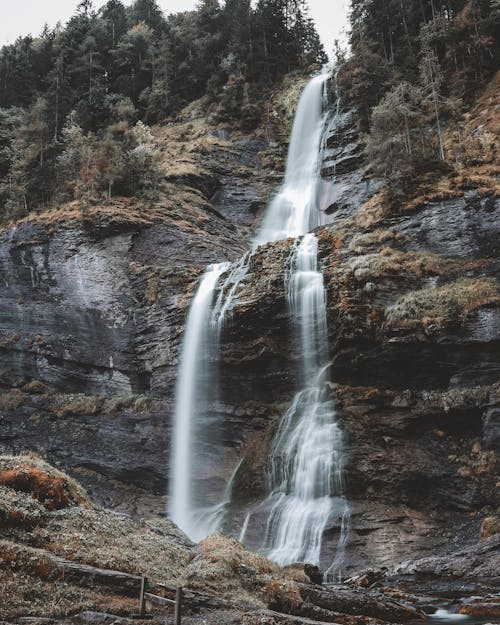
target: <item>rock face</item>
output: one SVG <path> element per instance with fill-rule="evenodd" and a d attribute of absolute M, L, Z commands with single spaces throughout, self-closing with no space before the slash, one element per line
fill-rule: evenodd
<path fill-rule="evenodd" d="M 350 572 L 368 565 L 388 566 L 438 550 L 445 552 L 477 537 L 483 517 L 492 515 L 497 502 L 500 395 L 500 301 L 499 278 L 500 203 L 490 196 L 471 190 L 448 200 L 427 200 L 409 210 L 387 203 L 377 181 L 365 179 L 363 150 L 356 132 L 353 111 L 333 118 L 324 165 L 321 198 L 324 225 L 317 231 L 328 294 L 332 391 L 346 439 L 346 496 L 352 506 L 345 565 Z M 32 448 L 73 472 L 106 505 L 142 515 L 164 511 L 173 394 L 184 320 L 196 282 L 206 263 L 238 259 L 276 179 L 263 166 L 283 156 L 261 136 L 245 137 L 225 128 L 206 130 L 210 150 L 196 148 L 199 169 L 167 170 L 172 197 L 166 205 L 140 206 L 126 202 L 90 207 L 82 214 L 67 209 L 23 222 L 1 234 L 0 247 L 0 448 L 10 453 Z M 252 256 L 248 275 L 242 282 L 221 339 L 219 399 L 212 411 L 224 425 L 207 447 L 203 482 L 214 503 L 240 460 L 233 488 L 233 511 L 226 530 L 238 533 L 245 511 L 265 493 L 264 472 L 269 441 L 294 392 L 294 370 L 300 355 L 291 335 L 286 311 L 284 280 L 292 244 L 290 240 L 262 246 Z M 330 565 L 341 529 L 333 522 L 326 535 L 323 564 Z M 164 132 L 190 135 L 190 123 Z"/>
<path fill-rule="evenodd" d="M 258 139 L 231 146 L 226 141 L 215 141 L 216 150 L 206 164 L 219 173 L 210 186 L 206 178 L 188 181 L 204 191 L 177 182 L 173 190 L 176 194 L 168 205 L 142 206 L 123 200 L 77 212 L 70 206 L 22 223 L 0 234 L 0 381 L 2 392 L 0 399 L 0 447 L 5 451 L 38 450 L 53 461 L 80 472 L 109 503 L 116 503 L 113 491 L 126 492 L 136 505 L 136 493 L 127 492 L 135 487 L 164 496 L 173 392 L 184 320 L 190 295 L 205 264 L 239 258 L 245 248 L 244 235 L 208 201 L 217 190 L 216 208 L 222 208 L 220 199 L 261 169 L 258 153 L 266 144 Z M 251 191 L 255 201 L 263 202 L 269 191 L 264 180 Z M 246 203 L 237 216 L 243 221 L 253 218 L 253 204 Z M 152 505 L 157 513 L 164 509 L 164 497 Z M 112 480 L 112 486 L 104 486 L 103 479 Z"/>

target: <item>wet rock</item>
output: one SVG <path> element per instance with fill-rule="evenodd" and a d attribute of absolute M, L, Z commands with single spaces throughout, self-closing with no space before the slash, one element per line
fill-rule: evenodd
<path fill-rule="evenodd" d="M 491 406 L 486 409 L 484 415 L 483 442 L 484 448 L 498 451 L 500 450 L 500 406 Z"/>
<path fill-rule="evenodd" d="M 495 535 L 478 543 L 447 555 L 423 558 L 418 560 L 403 563 L 394 568 L 391 574 L 397 576 L 413 576 L 417 575 L 420 579 L 436 577 L 470 579 L 477 581 L 486 580 L 491 584 L 500 584 L 500 535 Z"/>
<path fill-rule="evenodd" d="M 233 131 L 231 128 L 221 128 L 223 127 L 213 130 L 209 131 L 209 135 L 217 138 L 225 140 L 229 140 Z"/>
<path fill-rule="evenodd" d="M 500 598 L 497 596 L 492 596 L 479 599 L 473 599 L 464 605 L 460 606 L 459 611 L 460 614 L 483 617 L 500 617 Z"/>
<path fill-rule="evenodd" d="M 322 211 L 321 220 L 322 224 L 337 223 L 351 215 L 380 188 L 380 182 L 365 178 L 363 170 L 366 163 L 364 147 L 360 141 L 357 126 L 356 114 L 354 110 L 348 110 L 333 115 L 326 130 L 326 147 L 322 156 L 321 173 L 322 177 L 318 193 L 320 210 Z"/>
<path fill-rule="evenodd" d="M 390 622 L 403 622 L 424 619 L 423 615 L 418 611 L 386 597 L 360 589 L 350 589 L 343 586 L 338 585 L 334 586 L 301 586 L 300 591 L 303 598 L 310 603 L 321 608 L 343 614 L 359 616 L 366 616 Z"/>
<path fill-rule="evenodd" d="M 407 238 L 411 249 L 424 249 L 451 257 L 462 257 L 497 258 L 500 250 L 500 200 L 490 196 L 481 196 L 473 191 L 461 198 L 435 203 L 429 203 L 427 207 L 420 211 L 415 215 L 405 219 L 398 220 L 398 228 Z"/>
<path fill-rule="evenodd" d="M 136 622 L 135 620 L 101 612 L 86 611 L 77 615 L 77 619 L 81 622 L 87 625 L 105 625 L 112 624 L 121 625 L 131 625 Z"/>

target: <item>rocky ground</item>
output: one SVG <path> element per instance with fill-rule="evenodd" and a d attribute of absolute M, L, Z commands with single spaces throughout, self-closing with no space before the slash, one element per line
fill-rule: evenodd
<path fill-rule="evenodd" d="M 147 590 L 156 596 L 169 598 L 178 586 L 184 588 L 184 623 L 303 624 L 321 622 L 368 625 L 414 622 L 424 618 L 416 599 L 408 593 L 387 587 L 388 573 L 370 571 L 341 586 L 322 586 L 315 584 L 319 573 L 314 567 L 298 566 L 283 569 L 261 556 L 247 551 L 236 541 L 218 534 L 195 546 L 168 521 L 136 520 L 96 507 L 77 483 L 35 455 L 0 457 L 0 586 L 2 593 L 0 615 L 6 622 L 42 625 L 53 623 L 115 623 L 128 625 L 130 617 L 137 623 L 142 576 L 148 577 Z M 464 582 L 473 581 L 491 589 L 498 580 L 498 536 L 484 540 L 481 548 L 455 554 L 444 559 L 423 560 L 402 565 L 392 573 L 402 580 L 418 573 L 419 579 L 454 576 Z M 163 623 L 171 623 L 171 608 L 149 603 L 144 617 Z M 498 603 L 482 600 L 482 614 L 493 615 L 499 608 Z M 470 558 L 474 558 L 474 571 L 464 564 Z"/>
<path fill-rule="evenodd" d="M 498 454 L 500 435 L 500 298 L 499 275 L 500 207 L 497 190 L 498 82 L 494 82 L 462 122 L 462 135 L 476 150 L 474 164 L 462 165 L 460 151 L 451 133 L 445 145 L 455 164 L 421 179 L 407 196 L 397 196 L 369 174 L 353 110 L 331 119 L 321 190 L 322 227 L 318 231 L 328 294 L 332 391 L 347 441 L 346 495 L 352 508 L 345 566 L 351 574 L 369 567 L 392 569 L 403 561 L 437 555 L 444 558 L 476 549 L 492 563 L 498 555 Z M 239 259 L 282 170 L 291 116 L 304 76 L 276 91 L 263 126 L 249 136 L 232 127 L 210 125 L 196 105 L 154 131 L 163 151 L 165 176 L 161 201 L 151 204 L 123 198 L 91 206 L 67 205 L 3 229 L 0 238 L 0 451 L 10 454 L 33 450 L 77 478 L 100 504 L 135 517 L 157 519 L 164 514 L 173 391 L 186 310 L 198 278 L 207 263 Z M 202 481 L 216 496 L 238 462 L 243 460 L 235 479 L 233 514 L 236 526 L 247 508 L 263 494 L 267 444 L 292 394 L 296 351 L 288 331 L 283 281 L 292 241 L 260 247 L 251 258 L 250 271 L 235 301 L 231 326 L 222 334 L 221 397 L 214 411 L 225 420 L 224 437 L 214 441 Z M 256 612 L 231 622 L 290 623 L 338 618 L 314 610 L 294 608 L 294 618 Z M 63 539 L 56 532 L 31 542 L 22 538 L 21 562 L 39 557 L 23 549 L 45 549 Z M 160 539 L 161 534 L 127 518 L 89 508 L 89 513 Z M 105 557 L 84 562 L 97 567 L 117 567 L 133 575 L 150 571 Z M 119 603 L 85 592 L 85 606 L 120 613 Z M 323 559 L 330 563 L 340 530 L 334 522 L 328 532 Z M 294 598 L 258 603 L 258 609 L 286 612 L 282 603 Z M 23 593 L 33 587 L 44 596 L 43 581 L 28 576 Z M 153 571 L 154 576 L 173 585 L 177 574 Z M 194 547 L 181 543 L 182 558 L 191 559 Z M 452 578 L 470 578 L 472 568 Z M 54 605 L 68 606 L 54 594 Z M 426 575 L 435 575 L 423 559 Z M 89 540 L 82 529 L 78 541 Z"/>

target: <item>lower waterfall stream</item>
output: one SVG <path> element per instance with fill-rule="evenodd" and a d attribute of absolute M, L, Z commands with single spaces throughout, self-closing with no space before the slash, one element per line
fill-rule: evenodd
<path fill-rule="evenodd" d="M 324 533 L 334 519 L 338 522 L 340 533 L 335 558 L 327 573 L 331 578 L 341 569 L 349 519 L 349 507 L 342 495 L 343 471 L 342 432 L 336 420 L 336 411 L 329 384 L 329 361 L 326 295 L 318 258 L 318 239 L 310 231 L 320 224 L 317 197 L 323 135 L 327 118 L 325 107 L 328 75 L 326 71 L 308 82 L 298 105 L 292 133 L 284 183 L 270 204 L 254 246 L 290 237 L 296 237 L 291 251 L 289 271 L 285 277 L 287 307 L 300 361 L 297 373 L 296 393 L 290 406 L 283 416 L 271 445 L 266 472 L 267 497 L 247 514 L 240 536 L 243 542 L 250 526 L 261 537 L 259 549 L 271 559 L 282 565 L 298 562 L 320 565 Z M 210 265 L 202 277 L 188 315 L 177 384 L 171 469 L 169 515 L 193 540 L 198 541 L 219 528 L 230 508 L 233 481 L 242 461 L 235 468 L 220 501 L 214 504 L 195 491 L 193 464 L 200 461 L 196 454 L 196 437 L 203 436 L 200 426 L 209 402 L 214 397 L 215 365 L 221 334 L 229 316 L 241 282 L 251 270 L 252 253 L 248 252 L 235 264 Z"/>
<path fill-rule="evenodd" d="M 343 474 L 342 434 L 335 418 L 335 408 L 328 382 L 329 358 L 325 292 L 322 273 L 318 270 L 318 240 L 313 234 L 306 234 L 302 239 L 297 240 L 293 248 L 287 295 L 288 310 L 294 326 L 300 352 L 299 388 L 290 407 L 284 415 L 273 440 L 269 454 L 267 477 L 268 498 L 258 506 L 259 512 L 267 518 L 262 547 L 267 556 L 281 565 L 303 562 L 319 564 L 323 534 L 333 513 L 342 517 L 348 506 L 341 497 Z M 248 528 L 252 515 L 251 511 L 244 525 Z M 242 542 L 246 536 L 240 535 Z"/>

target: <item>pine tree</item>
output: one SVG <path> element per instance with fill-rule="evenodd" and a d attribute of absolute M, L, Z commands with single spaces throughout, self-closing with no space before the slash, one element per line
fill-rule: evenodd
<path fill-rule="evenodd" d="M 424 119 L 422 108 L 422 93 L 421 89 L 407 82 L 401 82 L 388 92 L 373 109 L 371 117 L 371 129 L 368 146 L 371 163 L 376 174 L 388 179 L 396 185 L 411 177 L 415 163 L 424 158 L 425 143 L 420 141 Z"/>

